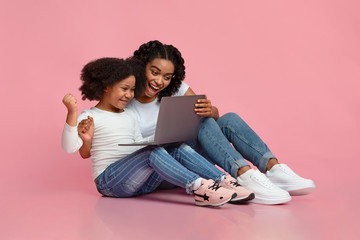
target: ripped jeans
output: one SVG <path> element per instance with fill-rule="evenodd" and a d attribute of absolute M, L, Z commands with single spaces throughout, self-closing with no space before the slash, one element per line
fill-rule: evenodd
<path fill-rule="evenodd" d="M 162 146 L 148 146 L 141 149 L 120 160 L 109 165 L 96 179 L 96 185 L 99 192 L 105 196 L 114 197 L 130 197 L 142 195 L 152 192 L 158 187 L 163 180 L 186 189 L 189 194 L 191 191 L 191 187 L 195 180 L 201 177 L 207 179 L 220 180 L 225 174 L 192 149 L 192 148 L 185 144 L 177 143 L 179 144 L 169 144 Z"/>

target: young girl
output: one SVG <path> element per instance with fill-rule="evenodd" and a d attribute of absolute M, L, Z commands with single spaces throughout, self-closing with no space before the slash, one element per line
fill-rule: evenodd
<path fill-rule="evenodd" d="M 119 147 L 118 143 L 127 143 L 143 141 L 138 125 L 135 113 L 125 107 L 131 99 L 142 91 L 145 82 L 144 69 L 142 63 L 133 59 L 124 60 L 113 58 L 102 58 L 89 63 L 83 68 L 81 76 L 83 83 L 80 89 L 82 93 L 83 99 L 95 100 L 99 101 L 96 106 L 83 111 L 77 119 L 77 102 L 74 96 L 70 94 L 65 95 L 63 102 L 68 111 L 62 137 L 62 147 L 67 153 L 72 153 L 80 149 L 90 150 L 92 161 L 92 175 L 99 192 L 105 196 L 116 197 L 131 197 L 149 193 L 155 190 L 164 179 L 173 184 L 185 188 L 188 193 L 194 192 L 195 204 L 201 206 L 219 206 L 231 200 L 237 201 L 250 199 L 254 197 L 253 193 L 241 187 L 229 176 L 225 177 L 225 174 L 204 159 L 188 146 L 184 144 L 169 144 L 164 147 L 156 146 L 141 147 L 129 146 Z M 77 132 L 77 123 L 85 119 L 91 124 L 81 131 Z M 205 178 L 220 181 L 207 180 Z"/>

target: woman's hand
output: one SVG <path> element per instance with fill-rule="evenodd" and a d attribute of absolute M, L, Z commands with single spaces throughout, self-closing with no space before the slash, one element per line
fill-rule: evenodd
<path fill-rule="evenodd" d="M 210 100 L 208 98 L 207 100 L 206 94 L 204 99 L 198 99 L 196 104 L 195 105 L 195 109 L 194 109 L 197 115 L 204 117 L 213 117 L 216 121 L 219 117 L 218 109 L 212 105 Z"/>
<path fill-rule="evenodd" d="M 205 96 L 205 98 L 203 99 L 199 99 L 195 105 L 195 109 L 194 110 L 197 115 L 204 117 L 210 117 L 215 119 L 216 121 L 219 117 L 219 113 L 217 108 L 211 104 L 211 101 Z M 189 95 L 196 95 L 194 91 L 189 87 L 187 91 L 186 91 L 184 95 L 186 96 Z"/>

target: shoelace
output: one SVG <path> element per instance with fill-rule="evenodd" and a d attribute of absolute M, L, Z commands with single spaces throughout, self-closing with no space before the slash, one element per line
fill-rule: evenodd
<path fill-rule="evenodd" d="M 283 171 L 284 172 L 289 175 L 291 176 L 298 177 L 300 177 L 290 169 L 289 168 L 282 165 L 280 165 L 280 167 Z"/>
<path fill-rule="evenodd" d="M 230 184 L 236 187 L 242 186 L 236 181 L 230 181 Z"/>
<path fill-rule="evenodd" d="M 214 184 L 208 186 L 208 189 L 215 190 L 215 191 L 219 189 L 221 186 L 218 184 L 220 183 L 214 182 Z"/>
<path fill-rule="evenodd" d="M 253 174 L 252 177 L 266 187 L 270 189 L 271 188 L 275 186 L 267 177 L 262 175 L 263 174 Z"/>

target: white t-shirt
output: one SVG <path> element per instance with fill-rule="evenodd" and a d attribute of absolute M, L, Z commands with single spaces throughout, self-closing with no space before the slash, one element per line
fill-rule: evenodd
<path fill-rule="evenodd" d="M 138 118 L 140 130 L 143 137 L 145 138 L 154 135 L 155 133 L 156 126 L 160 104 L 156 98 L 153 102 L 147 103 L 142 103 L 136 100 L 137 99 L 132 99 L 127 105 L 127 107 L 135 112 Z M 178 92 L 172 96 L 183 96 L 189 88 L 190 87 L 186 83 L 182 82 Z"/>
<path fill-rule="evenodd" d="M 125 108 L 123 113 L 115 113 L 102 110 L 95 107 L 83 111 L 78 118 L 78 123 L 89 116 L 93 117 L 94 121 L 94 136 L 92 142 L 91 152 L 92 166 L 92 175 L 94 180 L 111 164 L 125 157 L 143 147 L 144 146 L 118 146 L 119 143 L 132 143 L 139 142 L 144 140 L 140 132 L 136 115 L 132 110 Z M 62 147 L 66 153 L 73 153 L 80 149 L 83 143 L 82 139 L 78 136 L 77 127 L 72 127 L 67 124 L 65 124 L 62 135 Z"/>

